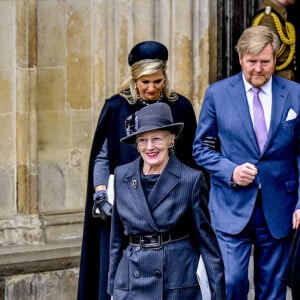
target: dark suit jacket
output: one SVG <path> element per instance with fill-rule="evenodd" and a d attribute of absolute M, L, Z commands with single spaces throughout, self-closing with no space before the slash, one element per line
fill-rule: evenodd
<path fill-rule="evenodd" d="M 94 191 L 93 180 L 93 173 L 94 161 L 102 146 L 106 137 L 108 141 L 108 151 L 110 170 L 112 175 L 116 166 L 127 163 L 135 159 L 138 155 L 136 148 L 131 145 L 120 143 L 120 139 L 126 135 L 124 122 L 126 117 L 145 106 L 138 102 L 133 105 L 129 104 L 121 95 L 115 95 L 107 99 L 99 117 L 92 144 L 89 163 L 85 213 L 81 256 L 78 289 L 78 300 L 84 300 L 88 299 L 97 300 L 110 300 L 110 296 L 106 293 L 107 287 L 108 261 L 109 259 L 109 243 L 110 225 L 92 217 L 93 195 Z M 190 165 L 196 166 L 192 157 L 192 145 L 196 128 L 196 118 L 190 100 L 178 94 L 178 100 L 173 103 L 168 103 L 171 109 L 174 122 L 183 122 L 185 125 L 181 138 L 176 144 L 177 153 L 178 157 L 186 163 Z"/>
<path fill-rule="evenodd" d="M 300 111 L 300 85 L 292 81 L 276 76 L 272 76 L 272 103 L 271 122 L 267 140 L 263 152 L 260 154 L 249 112 L 242 73 L 236 75 L 215 83 L 208 88 L 204 100 L 200 116 L 193 148 L 193 154 L 196 162 L 208 170 L 212 174 L 209 204 L 213 227 L 221 231 L 232 234 L 240 233 L 247 224 L 253 210 L 256 199 L 259 183 L 261 184 L 262 204 L 267 223 L 272 235 L 276 238 L 286 237 L 291 233 L 292 221 L 292 215 L 295 209 L 300 207 L 299 195 L 300 143 L 300 125 L 299 121 Z M 246 187 L 233 186 L 231 180 L 235 167 L 246 162 L 252 163 L 258 167 L 258 174 L 254 182 Z M 202 145 L 202 139 L 207 136 L 218 136 L 221 144 L 221 153 L 216 152 Z"/>
<path fill-rule="evenodd" d="M 212 292 L 212 299 L 217 300 L 225 299 L 225 285 L 222 259 L 215 234 L 210 224 L 210 219 L 207 204 L 207 190 L 205 180 L 202 172 L 190 168 L 183 164 L 172 155 L 165 169 L 159 178 L 149 196 L 148 201 L 154 204 L 150 210 L 144 194 L 140 176 L 141 170 L 141 159 L 139 158 L 133 162 L 116 168 L 115 175 L 115 201 L 113 209 L 110 254 L 110 266 L 108 290 L 111 295 L 114 291 L 114 299 L 201 299 L 199 286 L 196 276 L 196 271 L 200 253 L 206 265 Z M 190 241 L 184 240 L 180 242 L 166 244 L 162 250 L 144 250 L 128 245 L 128 236 L 135 234 L 179 232 L 189 232 L 191 236 Z M 161 277 L 155 276 L 159 272 Z"/>

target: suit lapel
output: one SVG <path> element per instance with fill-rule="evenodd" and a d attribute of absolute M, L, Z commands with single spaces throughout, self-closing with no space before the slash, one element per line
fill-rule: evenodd
<path fill-rule="evenodd" d="M 124 179 L 125 183 L 127 184 L 130 196 L 128 200 L 133 201 L 137 208 L 137 210 L 140 214 L 143 219 L 146 220 L 149 225 L 153 230 L 154 231 L 158 231 L 158 228 L 153 218 L 149 209 L 145 195 L 143 191 L 140 173 L 141 172 L 140 167 L 141 162 L 141 158 L 139 158 L 134 161 L 133 166 L 133 167 L 129 169 Z"/>
<path fill-rule="evenodd" d="M 247 139 L 252 143 L 253 149 L 257 149 L 258 152 L 259 150 L 258 145 L 257 143 L 252 121 L 250 114 L 249 109 L 247 98 L 246 96 L 244 83 L 242 77 L 242 73 L 238 73 L 240 74 L 235 77 L 235 80 L 231 82 L 231 87 L 232 87 L 229 91 L 230 95 L 229 95 L 236 112 L 241 124 L 241 128 L 245 130 L 245 135 L 247 135 Z"/>
<path fill-rule="evenodd" d="M 177 186 L 180 175 L 180 165 L 176 159 L 174 155 L 171 155 L 168 163 L 165 169 L 160 176 L 149 196 L 148 202 L 151 203 L 151 210 L 152 211 L 161 203 L 174 187 Z"/>
<path fill-rule="evenodd" d="M 245 91 L 245 87 L 242 78 L 242 73 L 240 73 L 235 80 L 231 82 L 232 89 L 230 91 L 230 98 L 234 106 L 236 111 L 250 141 L 259 153 L 259 150 L 250 114 L 246 95 Z M 283 112 L 285 107 L 288 93 L 283 88 L 278 82 L 276 76 L 272 76 L 272 110 L 270 127 L 267 140 L 264 148 L 263 152 L 265 152 L 276 134 L 279 125 L 281 121 Z"/>
<path fill-rule="evenodd" d="M 264 152 L 265 152 L 275 136 L 278 129 L 278 127 L 282 119 L 282 115 L 284 111 L 286 105 L 288 93 L 286 90 L 284 90 L 282 86 L 280 86 L 275 76 L 273 76 L 272 87 L 272 107 L 271 120 L 269 132 L 267 140 L 264 148 Z"/>
<path fill-rule="evenodd" d="M 130 201 L 133 201 L 136 206 L 138 211 L 143 219 L 146 220 L 149 225 L 154 231 L 158 231 L 158 227 L 153 218 L 143 191 L 140 173 L 140 169 L 141 159 L 139 158 L 133 162 L 133 167 L 128 170 L 125 177 L 124 176 L 123 181 L 127 184 L 130 196 Z M 160 176 L 149 196 L 149 201 L 153 203 L 151 210 L 153 210 L 165 199 L 172 189 L 173 189 L 177 186 L 180 176 L 181 168 L 181 164 L 174 155 L 171 155 L 168 163 L 166 167 Z"/>

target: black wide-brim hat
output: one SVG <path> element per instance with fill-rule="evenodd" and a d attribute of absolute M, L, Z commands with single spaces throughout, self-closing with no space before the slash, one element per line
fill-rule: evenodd
<path fill-rule="evenodd" d="M 162 44 L 156 41 L 145 41 L 135 45 L 130 52 L 128 56 L 128 62 L 129 66 L 131 66 L 135 63 L 142 60 L 149 59 L 157 59 L 165 61 L 169 60 L 168 59 L 168 49 Z"/>
<path fill-rule="evenodd" d="M 170 107 L 165 103 L 155 103 L 147 106 L 138 111 L 134 114 L 129 116 L 125 121 L 125 125 L 127 136 L 122 138 L 120 142 L 127 144 L 133 144 L 136 142 L 136 138 L 139 134 L 155 130 L 165 130 L 169 131 L 177 136 L 179 136 L 183 129 L 185 123 L 173 123 L 173 119 Z"/>

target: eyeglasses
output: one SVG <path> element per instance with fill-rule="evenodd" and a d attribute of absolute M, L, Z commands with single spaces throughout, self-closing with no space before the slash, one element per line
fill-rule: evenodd
<path fill-rule="evenodd" d="M 164 135 L 166 136 L 160 137 L 162 136 L 157 136 L 150 139 L 147 139 L 142 137 L 138 137 L 136 140 L 136 142 L 138 146 L 142 146 L 143 147 L 147 145 L 149 140 L 150 140 L 151 144 L 155 146 L 159 146 L 163 144 L 163 140 L 168 136 L 170 135 L 168 134 Z"/>

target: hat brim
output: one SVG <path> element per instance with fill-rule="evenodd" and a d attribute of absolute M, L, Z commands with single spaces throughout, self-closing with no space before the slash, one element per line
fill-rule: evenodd
<path fill-rule="evenodd" d="M 184 127 L 184 123 L 174 123 L 169 125 L 158 127 L 150 126 L 146 126 L 139 128 L 136 132 L 131 135 L 124 137 L 120 140 L 122 143 L 129 144 L 135 144 L 137 135 L 148 132 L 156 130 L 166 130 L 176 135 L 176 137 L 180 135 Z"/>

